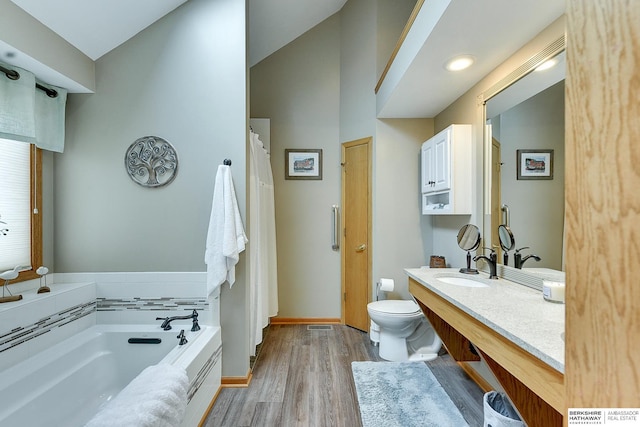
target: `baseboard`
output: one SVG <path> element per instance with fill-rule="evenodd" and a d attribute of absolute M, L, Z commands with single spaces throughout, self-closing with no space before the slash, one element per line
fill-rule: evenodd
<path fill-rule="evenodd" d="M 248 387 L 251 381 L 252 377 L 252 373 L 250 370 L 245 377 L 221 377 L 221 388 L 243 388 Z"/>
<path fill-rule="evenodd" d="M 222 386 L 220 386 L 213 397 L 206 411 L 198 425 L 198 427 L 203 427 L 216 401 L 218 396 L 222 390 Z"/>
<path fill-rule="evenodd" d="M 494 388 L 490 384 L 490 383 L 485 380 L 469 363 L 465 362 L 457 362 L 458 364 L 473 381 L 482 389 L 485 393 L 493 390 Z"/>
<path fill-rule="evenodd" d="M 277 325 L 300 324 L 341 324 L 341 320 L 338 318 L 289 318 L 274 317 L 270 318 L 270 325 Z"/>

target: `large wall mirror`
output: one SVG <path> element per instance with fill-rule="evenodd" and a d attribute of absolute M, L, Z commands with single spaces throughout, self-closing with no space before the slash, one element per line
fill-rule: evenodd
<path fill-rule="evenodd" d="M 564 215 L 564 89 L 565 67 L 564 36 L 544 49 L 482 95 L 486 122 L 485 143 L 485 213 L 484 226 L 485 246 L 493 247 L 499 254 L 499 262 L 532 274 L 546 272 L 550 270 L 563 271 Z M 514 240 L 500 245 L 500 236 Z M 503 248 L 509 249 L 505 258 Z M 504 233 L 505 225 L 510 233 Z"/>

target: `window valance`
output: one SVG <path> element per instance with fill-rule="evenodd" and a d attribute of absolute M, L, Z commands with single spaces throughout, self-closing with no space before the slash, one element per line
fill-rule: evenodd
<path fill-rule="evenodd" d="M 0 138 L 22 141 L 32 143 L 38 147 L 47 150 L 62 153 L 64 149 L 65 131 L 65 110 L 67 93 L 65 89 L 52 86 L 37 80 L 33 73 L 23 69 L 0 62 L 1 69 L 12 71 L 8 73 L 4 72 L 0 73 Z"/>

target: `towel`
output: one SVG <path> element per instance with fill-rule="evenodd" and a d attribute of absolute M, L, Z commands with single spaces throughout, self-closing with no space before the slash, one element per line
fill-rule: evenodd
<path fill-rule="evenodd" d="M 239 260 L 239 254 L 243 251 L 248 240 L 245 233 L 236 198 L 230 167 L 225 165 L 219 165 L 217 172 L 215 182 L 210 220 L 206 243 L 205 260 L 207 267 L 207 293 L 211 294 L 226 280 L 231 287 L 235 281 L 235 266 Z"/>
<path fill-rule="evenodd" d="M 189 385 L 189 381 L 185 370 L 169 364 L 158 364 L 146 368 L 123 389 L 114 399 L 110 401 L 87 423 L 85 427 L 175 427 L 180 425 L 185 415 L 187 404 L 187 393 Z"/>

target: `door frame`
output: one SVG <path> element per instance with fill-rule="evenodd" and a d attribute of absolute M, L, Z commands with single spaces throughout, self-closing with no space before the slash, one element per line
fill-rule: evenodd
<path fill-rule="evenodd" d="M 373 176 L 372 169 L 372 159 L 373 137 L 367 137 L 342 143 L 341 148 L 341 206 L 342 206 L 340 219 L 341 223 L 340 231 L 341 251 L 341 323 L 346 325 L 345 318 L 345 311 L 346 307 L 345 300 L 346 294 L 345 271 L 346 270 L 345 261 L 346 254 L 344 245 L 345 231 L 345 208 L 347 201 L 345 198 L 345 163 L 346 149 L 360 145 L 367 145 L 368 179 L 367 198 L 368 202 L 367 229 L 368 248 L 367 253 L 367 301 L 371 303 L 372 289 L 372 256 L 373 252 L 372 227 L 372 180 Z"/>

